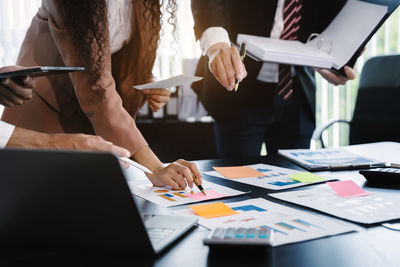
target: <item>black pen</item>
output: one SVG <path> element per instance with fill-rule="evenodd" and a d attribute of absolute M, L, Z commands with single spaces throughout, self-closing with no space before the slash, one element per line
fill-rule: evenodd
<path fill-rule="evenodd" d="M 240 52 L 239 52 L 241 60 L 243 61 L 246 55 L 247 48 L 247 44 L 244 42 L 243 41 L 240 47 Z M 238 89 L 239 85 L 239 81 L 237 79 L 235 83 L 235 89 L 234 87 L 235 93 Z"/>

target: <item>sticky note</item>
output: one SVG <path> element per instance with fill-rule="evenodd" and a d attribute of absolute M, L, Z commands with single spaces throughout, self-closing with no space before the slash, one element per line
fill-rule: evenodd
<path fill-rule="evenodd" d="M 227 196 L 223 194 L 215 191 L 213 190 L 205 190 L 206 195 L 205 195 L 202 193 L 201 192 L 192 194 L 185 194 L 186 197 L 189 197 L 199 201 L 213 199 L 222 198 Z"/>
<path fill-rule="evenodd" d="M 301 173 L 297 173 L 288 175 L 288 177 L 292 178 L 294 180 L 304 183 L 312 183 L 319 182 L 327 180 L 326 179 L 318 175 L 308 172 L 299 172 Z"/>
<path fill-rule="evenodd" d="M 327 181 L 328 186 L 330 186 L 336 193 L 338 195 L 342 197 L 360 197 L 369 195 L 372 193 L 369 193 L 364 190 L 351 180 L 346 181 L 328 182 Z"/>
<path fill-rule="evenodd" d="M 257 177 L 266 176 L 265 174 L 258 171 L 248 166 L 238 166 L 234 167 L 213 167 L 213 169 L 227 178 L 234 179 L 240 178 L 244 178 Z"/>
<path fill-rule="evenodd" d="M 214 203 L 198 205 L 190 206 L 190 207 L 194 212 L 195 213 L 200 216 L 207 219 L 210 218 L 220 217 L 232 215 L 239 213 L 233 210 L 222 202 L 217 202 L 219 203 Z"/>

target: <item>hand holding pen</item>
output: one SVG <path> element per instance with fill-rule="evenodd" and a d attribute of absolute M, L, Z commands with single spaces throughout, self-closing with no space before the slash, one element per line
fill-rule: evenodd
<path fill-rule="evenodd" d="M 125 157 L 118 158 L 123 162 L 144 172 L 151 181 L 155 186 L 163 186 L 168 185 L 177 190 L 182 189 L 186 189 L 186 185 L 193 186 L 193 184 L 197 186 L 200 191 L 205 195 L 206 195 L 201 183 L 202 181 L 200 172 L 195 164 L 184 160 L 178 160 L 170 164 L 163 169 L 166 170 L 165 174 L 170 173 L 170 175 L 163 175 L 160 177 L 156 177 L 158 174 L 153 172 L 146 167 L 142 165 L 137 162 Z M 177 170 L 180 174 L 172 172 L 172 174 L 170 170 Z"/>
<path fill-rule="evenodd" d="M 239 52 L 237 48 L 227 43 L 217 43 L 209 48 L 207 53 L 209 58 L 209 68 L 212 73 L 219 83 L 229 91 L 233 91 L 235 89 L 236 81 L 242 81 L 247 75 L 247 73 Z"/>

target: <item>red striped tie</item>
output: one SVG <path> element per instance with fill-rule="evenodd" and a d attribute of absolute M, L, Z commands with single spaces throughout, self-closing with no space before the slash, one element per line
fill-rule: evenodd
<path fill-rule="evenodd" d="M 298 37 L 297 33 L 300 28 L 300 21 L 302 17 L 301 11 L 302 7 L 302 0 L 285 0 L 283 15 L 284 21 L 284 28 L 281 34 L 281 39 L 288 40 L 296 40 Z M 293 82 L 291 74 L 291 66 L 282 64 L 279 67 L 279 80 L 277 88 L 279 96 L 286 100 L 286 99 L 290 98 L 293 93 Z"/>

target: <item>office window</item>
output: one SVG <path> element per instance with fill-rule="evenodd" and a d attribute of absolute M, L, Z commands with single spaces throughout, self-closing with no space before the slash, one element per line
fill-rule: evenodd
<path fill-rule="evenodd" d="M 359 58 L 356 67 L 358 75 L 356 80 L 348 82 L 345 86 L 334 86 L 329 84 L 317 74 L 317 97 L 316 116 L 317 126 L 325 123 L 331 119 L 351 119 L 353 113 L 355 101 L 356 100 L 359 75 L 366 60 L 374 56 L 386 54 L 394 54 L 400 52 L 400 36 L 399 32 L 400 24 L 400 13 L 398 8 L 379 30 L 366 46 L 366 50 L 363 55 Z M 336 124 L 324 133 L 325 144 L 335 147 L 348 144 L 349 129 L 348 125 Z"/>
<path fill-rule="evenodd" d="M 192 31 L 193 23 L 190 7 L 190 1 L 178 0 L 178 10 L 176 20 L 178 26 L 177 33 L 177 41 L 173 42 L 172 28 L 167 22 L 165 16 L 163 23 L 163 36 L 154 69 L 154 74 L 159 78 L 165 78 L 183 73 L 193 74 L 197 60 L 200 55 L 200 49 Z M 15 63 L 19 48 L 31 20 L 40 5 L 41 0 L 1 0 L 0 5 L 0 66 L 9 65 Z M 350 82 L 345 86 L 331 86 L 317 74 L 317 101 L 316 114 L 317 126 L 334 118 L 340 118 L 351 119 L 357 92 L 358 79 Z M 373 56 L 400 52 L 400 36 L 399 32 L 400 22 L 400 14 L 397 10 L 367 45 L 367 51 L 359 58 L 356 68 L 359 74 L 365 61 Z M 166 109 L 157 113 L 154 117 L 163 117 L 169 114 L 177 116 L 181 119 L 199 119 L 207 114 L 203 107 L 197 104 L 196 95 L 188 88 L 180 88 L 171 100 Z M 348 141 L 348 126 L 337 124 L 323 135 L 329 146 L 347 145 Z M 141 111 L 143 116 L 148 116 L 148 110 L 145 106 Z"/>

